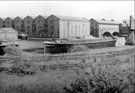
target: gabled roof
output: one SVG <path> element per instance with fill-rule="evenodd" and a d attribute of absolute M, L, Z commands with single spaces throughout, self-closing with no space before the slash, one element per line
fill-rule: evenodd
<path fill-rule="evenodd" d="M 14 22 L 17 18 L 18 19 L 22 20 L 22 18 L 18 16 L 15 18 L 14 17 Z"/>
<path fill-rule="evenodd" d="M 17 32 L 15 29 L 11 28 L 0 28 L 0 32 Z"/>
<path fill-rule="evenodd" d="M 11 17 L 6 17 L 8 18 L 5 18 L 6 21 L 8 19 L 13 20 Z"/>
<path fill-rule="evenodd" d="M 103 19 L 92 19 L 99 23 L 108 24 L 120 24 L 118 22 L 109 20 Z"/>
<path fill-rule="evenodd" d="M 33 21 L 34 18 L 30 16 L 26 16 L 23 20 L 27 19 L 28 18 L 32 19 Z"/>
<path fill-rule="evenodd" d="M 48 17 L 40 15 L 39 15 L 33 20 L 35 20 L 39 17 L 41 17 L 45 19 Z"/>
<path fill-rule="evenodd" d="M 69 20 L 73 21 L 71 20 L 76 21 L 85 21 L 85 22 L 89 21 L 89 20 L 83 17 L 74 17 L 64 16 L 56 15 L 52 15 L 50 16 L 54 16 L 61 20 Z"/>

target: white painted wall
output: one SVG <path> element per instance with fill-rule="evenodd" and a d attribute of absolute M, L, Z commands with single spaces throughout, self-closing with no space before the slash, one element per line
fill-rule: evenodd
<path fill-rule="evenodd" d="M 89 37 L 90 35 L 90 24 L 88 20 L 88 22 L 76 21 L 61 20 L 59 20 L 59 28 L 60 38 L 65 38 L 80 37 Z"/>

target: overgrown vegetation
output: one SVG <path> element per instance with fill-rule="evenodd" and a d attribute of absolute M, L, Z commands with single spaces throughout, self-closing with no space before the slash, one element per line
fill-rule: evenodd
<path fill-rule="evenodd" d="M 116 66 L 113 66 L 105 64 L 104 65 L 100 66 L 102 65 L 91 65 L 90 69 L 89 67 L 89 72 L 78 73 L 83 75 L 80 76 L 82 77 L 78 77 L 74 82 L 72 82 L 70 87 L 64 87 L 64 89 L 66 92 L 67 93 L 134 93 L 135 91 L 135 90 L 133 90 L 135 86 L 135 82 L 134 78 L 135 74 L 134 73 L 129 71 L 130 70 L 125 71 L 128 73 L 125 73 Z M 132 70 L 133 72 L 133 69 Z"/>
<path fill-rule="evenodd" d="M 5 54 L 9 56 L 21 56 L 21 49 L 18 47 L 14 45 L 7 45 L 4 49 Z"/>
<path fill-rule="evenodd" d="M 4 62 L 6 63 L 10 66 L 2 67 L 0 67 L 0 72 L 5 72 L 7 74 L 20 76 L 33 75 L 35 74 L 35 70 L 33 69 L 35 69 L 31 64 L 31 62 L 25 62 L 25 60 L 23 59 L 25 59 L 23 55 L 22 57 L 22 52 L 20 48 L 21 47 L 17 47 L 14 45 L 9 45 L 5 47 L 4 50 L 5 54 L 4 57 L 8 58 L 5 60 L 8 60 Z"/>
<path fill-rule="evenodd" d="M 19 57 L 21 58 L 17 61 L 15 57 L 19 55 L 13 55 L 4 55 L 9 57 L 13 60 L 9 62 L 4 62 L 13 64 L 8 70 L 1 73 L 0 71 L 0 93 L 134 93 L 135 81 L 134 76 L 135 78 L 134 67 L 134 59 L 135 55 L 133 53 L 125 55 L 124 56 L 124 52 L 123 55 L 110 56 L 110 57 L 101 56 L 101 59 L 94 57 L 96 58 L 90 59 L 77 59 L 78 57 L 76 59 L 72 60 L 59 60 L 57 58 L 56 63 L 61 62 L 65 63 L 68 61 L 68 65 L 74 61 L 74 63 L 78 63 L 81 61 L 83 67 L 79 68 L 65 69 L 61 69 L 46 71 L 41 71 L 37 65 L 31 64 L 34 62 L 29 62 L 25 60 L 26 58 L 22 56 Z M 85 68 L 86 63 L 90 63 L 89 67 Z M 49 63 L 47 61 L 46 63 L 51 64 L 51 60 Z M 118 54 L 122 54 L 122 51 L 121 53 Z M 37 59 L 40 60 L 41 58 Z M 112 55 L 111 52 L 110 55 Z M 62 62 L 65 61 L 67 61 L 66 62 Z"/>

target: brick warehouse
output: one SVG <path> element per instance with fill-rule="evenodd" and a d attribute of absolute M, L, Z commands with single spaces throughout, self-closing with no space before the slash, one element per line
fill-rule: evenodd
<path fill-rule="evenodd" d="M 0 28 L 2 28 L 4 24 L 3 25 L 3 20 L 4 19 L 0 18 Z"/>
<path fill-rule="evenodd" d="M 23 31 L 23 21 L 21 17 L 17 16 L 13 21 L 13 28 L 18 31 L 18 32 L 20 35 Z"/>
<path fill-rule="evenodd" d="M 4 27 L 12 27 L 13 26 L 12 23 L 12 18 L 8 17 L 4 20 Z"/>
<path fill-rule="evenodd" d="M 34 36 L 33 31 L 33 27 L 34 21 L 33 23 L 33 18 L 29 16 L 26 16 L 23 20 L 24 33 L 28 35 L 29 37 L 33 37 Z"/>
<path fill-rule="evenodd" d="M 39 38 L 43 37 L 47 37 L 47 25 L 46 18 L 48 17 L 39 15 L 34 19 L 34 33 L 33 31 L 34 37 L 41 37 Z"/>

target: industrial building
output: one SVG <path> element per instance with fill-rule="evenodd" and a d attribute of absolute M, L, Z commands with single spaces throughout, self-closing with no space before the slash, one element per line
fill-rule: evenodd
<path fill-rule="evenodd" d="M 119 33 L 119 23 L 115 22 L 113 19 L 109 21 L 104 19 L 92 19 L 94 18 L 90 19 L 90 22 L 91 26 L 90 24 L 91 35 L 93 35 L 95 37 L 102 37 L 107 34 L 109 33 L 111 35 L 118 35 Z"/>
<path fill-rule="evenodd" d="M 50 15 L 47 19 L 48 31 L 48 36 L 51 38 L 68 38 L 83 37 L 89 37 L 90 35 L 90 23 L 88 19 L 84 18 L 71 17 L 63 16 L 54 15 Z"/>
<path fill-rule="evenodd" d="M 0 28 L 2 28 L 4 24 L 3 25 L 3 20 L 4 19 L 0 18 Z"/>
<path fill-rule="evenodd" d="M 4 20 L 4 27 L 8 27 L 6 28 L 12 27 L 12 18 L 8 17 Z"/>
<path fill-rule="evenodd" d="M 33 30 L 33 26 L 34 22 L 33 24 L 33 18 L 29 16 L 27 16 L 23 19 L 24 25 L 23 23 L 24 27 L 23 25 L 24 29 L 24 33 L 28 35 L 29 37 L 33 37 L 34 35 Z"/>
<path fill-rule="evenodd" d="M 128 28 L 130 24 L 129 25 L 129 20 L 127 20 L 123 21 L 123 22 L 119 24 L 119 30 L 120 36 L 127 36 L 129 31 L 129 28 Z"/>
<path fill-rule="evenodd" d="M 21 17 L 17 16 L 13 21 L 13 28 L 18 31 L 18 32 L 20 35 L 23 31 L 23 21 Z"/>
<path fill-rule="evenodd" d="M 40 16 L 37 16 L 34 20 L 34 29 L 35 27 L 33 34 L 36 36 L 34 37 L 39 37 L 39 38 L 43 37 L 47 37 L 47 27 L 46 18 L 48 17 L 44 16 L 38 15 Z"/>

